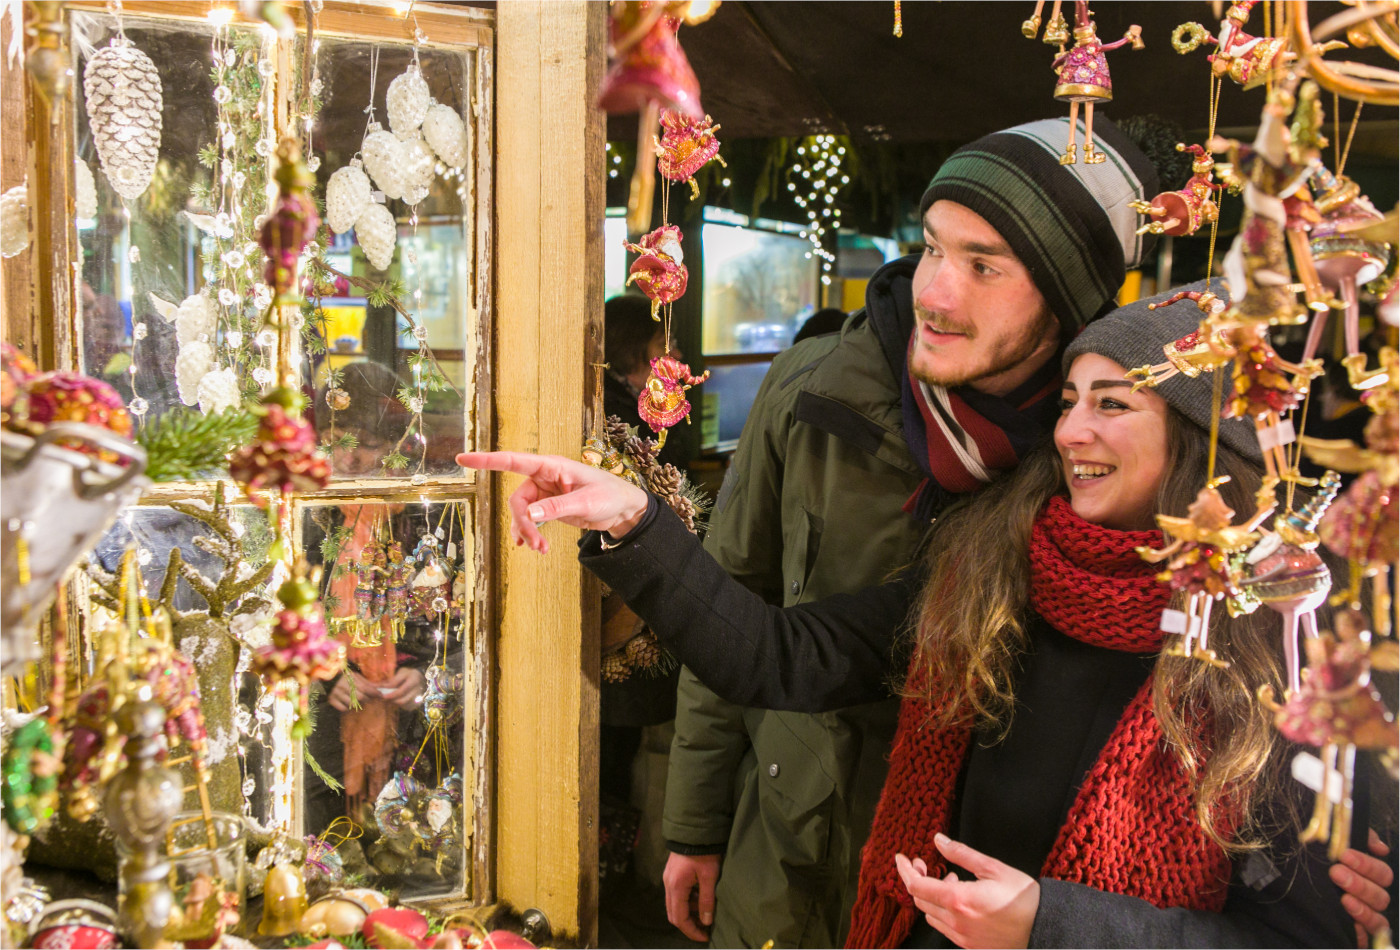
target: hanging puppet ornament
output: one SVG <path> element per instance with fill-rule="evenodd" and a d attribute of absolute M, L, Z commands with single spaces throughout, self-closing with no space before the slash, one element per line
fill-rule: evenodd
<path fill-rule="evenodd" d="M 152 178 L 159 155 L 162 129 L 163 92 L 158 72 L 150 58 L 127 40 L 119 21 L 117 34 L 108 46 L 97 51 L 84 68 L 84 97 L 90 126 L 102 169 L 113 189 L 124 199 L 133 200 L 143 194 Z"/>
<path fill-rule="evenodd" d="M 357 647 L 369 647 L 381 645 L 382 640 L 380 619 L 383 615 L 386 601 L 384 594 L 384 579 L 387 573 L 387 561 L 383 547 L 376 541 L 367 541 L 361 550 L 356 563 L 354 597 L 356 608 L 356 616 L 350 644 Z"/>
<path fill-rule="evenodd" d="M 1085 107 L 1084 161 L 1088 164 L 1102 163 L 1106 156 L 1093 148 L 1093 121 L 1095 104 L 1112 100 L 1112 86 L 1105 52 L 1130 43 L 1135 50 L 1145 48 L 1140 36 L 1141 28 L 1134 23 L 1121 39 L 1109 44 L 1101 43 L 1096 34 L 1096 27 L 1089 14 L 1087 0 L 1076 0 L 1075 46 L 1055 58 L 1051 66 L 1059 77 L 1053 94 L 1057 100 L 1070 102 L 1069 140 L 1065 154 L 1059 159 L 1062 165 L 1075 164 L 1076 158 L 1077 118 L 1081 102 Z"/>
<path fill-rule="evenodd" d="M 1136 392 L 1145 387 L 1153 387 L 1179 373 L 1194 379 L 1204 372 L 1213 371 L 1229 364 L 1228 341 L 1208 321 L 1214 321 L 1226 308 L 1226 302 L 1213 292 L 1208 291 L 1181 291 L 1164 301 L 1149 305 L 1149 310 L 1159 309 L 1186 300 L 1192 301 L 1205 316 L 1203 324 L 1207 329 L 1199 329 L 1177 340 L 1162 346 L 1166 362 L 1130 369 L 1125 375 L 1128 379 L 1135 380 L 1132 391 Z"/>
<path fill-rule="evenodd" d="M 1260 700 L 1274 715 L 1275 728 L 1290 741 L 1321 748 L 1321 767 L 1312 819 L 1300 835 L 1300 841 L 1327 841 L 1329 861 L 1338 861 L 1350 845 L 1356 751 L 1382 751 L 1393 764 L 1397 754 L 1397 734 L 1395 721 L 1370 678 L 1371 667 L 1389 671 L 1396 670 L 1394 644 L 1389 642 L 1373 649 L 1365 618 L 1359 611 L 1340 611 L 1335 618 L 1336 636 L 1330 634 L 1306 641 L 1309 666 L 1301 688 L 1279 706 L 1268 686 L 1260 687 Z"/>
<path fill-rule="evenodd" d="M 1247 522 L 1234 525 L 1235 513 L 1219 493 L 1218 486 L 1228 480 L 1228 476 L 1215 479 L 1199 492 L 1184 518 L 1157 514 L 1157 524 L 1172 541 L 1162 549 L 1139 547 L 1136 552 L 1148 563 L 1168 562 L 1157 580 L 1188 594 L 1188 607 L 1184 616 L 1171 609 L 1163 615 L 1163 630 L 1183 634 L 1181 647 L 1164 652 L 1196 658 L 1220 667 L 1228 666 L 1209 646 L 1209 623 L 1213 602 L 1227 597 L 1233 600 L 1239 597 L 1238 578 L 1230 563 L 1230 555 L 1247 549 L 1260 538 L 1255 531 L 1276 506 L 1273 490 L 1276 480 L 1266 479 L 1256 496 L 1257 509 Z"/>
<path fill-rule="evenodd" d="M 658 435 L 657 451 L 664 445 L 669 428 L 684 420 L 688 422 L 692 405 L 684 395 L 688 389 L 705 381 L 710 375 L 708 369 L 700 376 L 691 375 L 688 365 L 667 356 L 651 359 L 651 371 L 638 399 L 638 410 L 641 417 Z"/>
<path fill-rule="evenodd" d="M 1160 193 L 1150 201 L 1136 200 L 1129 203 L 1132 208 L 1149 218 L 1136 232 L 1180 236 L 1194 234 L 1202 225 L 1216 222 L 1220 211 L 1214 193 L 1224 190 L 1224 186 L 1213 181 L 1214 159 L 1202 146 L 1178 143 L 1175 150 L 1192 153 L 1192 176 L 1181 190 Z"/>
<path fill-rule="evenodd" d="M 397 541 L 391 541 L 386 548 L 385 589 L 385 614 L 390 622 L 390 637 L 396 643 L 404 633 L 409 615 L 409 592 L 414 573 L 414 563 L 405 556 L 402 544 Z"/>
<path fill-rule="evenodd" d="M 718 152 L 720 144 L 715 134 L 721 126 L 714 124 L 708 114 L 699 122 L 676 110 L 664 109 L 659 117 L 664 134 L 654 143 L 658 157 L 657 168 L 664 178 L 673 182 L 685 182 L 690 186 L 692 200 L 699 197 L 699 190 L 693 176 L 713 158 L 723 167 L 728 167 Z"/>
<path fill-rule="evenodd" d="M 1043 42 L 1050 45 L 1062 46 L 1069 40 L 1069 26 L 1061 10 L 1062 0 L 1054 0 L 1051 17 L 1046 26 Z M 1021 30 L 1025 37 L 1034 39 L 1039 31 L 1045 0 L 1037 0 L 1035 11 L 1032 16 L 1022 23 Z"/>
<path fill-rule="evenodd" d="M 1333 598 L 1333 603 L 1358 604 L 1362 579 L 1371 577 L 1376 606 L 1374 613 L 1382 635 L 1389 635 L 1389 571 L 1400 557 L 1400 524 L 1397 520 L 1396 501 L 1400 472 L 1400 356 L 1393 347 L 1382 347 L 1379 369 L 1367 371 L 1364 355 L 1343 359 L 1353 387 L 1362 390 L 1362 400 L 1373 412 L 1364 432 L 1365 447 L 1347 440 L 1322 440 L 1304 436 L 1301 446 L 1312 461 L 1341 471 L 1360 473 L 1325 516 L 1317 529 L 1324 545 L 1350 562 L 1350 584 Z"/>
<path fill-rule="evenodd" d="M 1385 219 L 1352 180 L 1336 176 L 1319 161 L 1309 182 L 1315 192 L 1314 204 L 1319 219 L 1311 226 L 1310 255 L 1321 283 L 1341 301 L 1346 356 L 1360 353 L 1358 288 L 1379 278 L 1390 264 L 1392 249 L 1391 244 L 1365 238 L 1357 233 Z M 1304 350 L 1304 360 L 1316 355 L 1327 324 L 1328 311 L 1324 310 L 1314 315 Z"/>
<path fill-rule="evenodd" d="M 1340 485 L 1340 476 L 1329 470 L 1320 481 L 1317 494 L 1301 510 L 1278 516 L 1273 530 L 1247 554 L 1241 587 L 1246 594 L 1283 616 L 1283 639 L 1289 690 L 1296 693 L 1300 686 L 1299 634 L 1301 629 L 1310 639 L 1318 636 L 1315 611 L 1326 599 L 1331 586 L 1331 573 L 1316 551 L 1320 541 L 1316 531 L 1318 523 L 1335 497 Z"/>
<path fill-rule="evenodd" d="M 666 224 L 643 236 L 638 243 L 624 241 L 624 248 L 638 256 L 629 269 L 627 285 L 635 284 L 652 302 L 652 319 L 658 319 L 658 312 L 663 305 L 672 303 L 684 294 L 688 280 L 688 271 L 684 264 L 681 246 L 682 234 L 678 226 Z"/>
<path fill-rule="evenodd" d="M 1221 22 L 1218 38 L 1212 37 L 1201 23 L 1190 22 L 1179 25 L 1173 30 L 1171 41 L 1174 49 L 1184 56 L 1204 44 L 1214 45 L 1215 51 L 1208 56 L 1213 74 L 1218 77 L 1226 77 L 1246 88 L 1252 88 L 1273 78 L 1298 56 L 1288 49 L 1287 39 L 1280 37 L 1255 37 L 1244 30 L 1256 0 L 1238 0 L 1230 6 Z"/>
<path fill-rule="evenodd" d="M 277 596 L 282 608 L 276 616 L 272 631 L 272 642 L 256 649 L 251 666 L 252 671 L 263 678 L 269 688 L 285 691 L 293 683 L 297 689 L 298 717 L 293 727 L 293 736 L 303 738 L 310 733 L 310 722 L 307 717 L 309 685 L 314 680 L 329 680 L 339 673 L 344 664 L 344 646 L 328 635 L 315 584 L 306 577 L 304 565 L 297 564 L 293 578 L 279 586 Z"/>

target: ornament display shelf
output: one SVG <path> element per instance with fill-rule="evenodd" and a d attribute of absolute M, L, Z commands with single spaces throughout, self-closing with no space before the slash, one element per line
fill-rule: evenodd
<path fill-rule="evenodd" d="M 144 477 L 146 454 L 139 446 L 103 428 L 79 423 L 54 423 L 36 437 L 6 431 L 0 434 L 3 457 L 0 467 L 0 526 L 5 541 L 0 559 L 0 629 L 4 643 L 2 675 L 12 675 L 35 657 L 34 629 L 53 599 L 63 576 L 98 540 L 124 506 L 134 503 L 150 480 Z M 61 439 L 107 453 L 126 464 L 118 464 L 57 444 Z M 28 583 L 20 584 L 21 568 L 27 556 Z"/>

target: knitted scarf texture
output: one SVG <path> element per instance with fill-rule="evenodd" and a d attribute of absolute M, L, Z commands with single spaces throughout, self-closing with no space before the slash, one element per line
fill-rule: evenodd
<path fill-rule="evenodd" d="M 1152 708 L 1152 679 L 1150 675 L 1125 711 L 1084 781 L 1043 867 L 1041 875 L 1143 899 L 1155 905 L 1219 911 L 1224 905 L 1231 869 L 1228 857 L 1201 829 L 1195 818 L 1192 782 L 1166 744 Z M 879 802 L 870 837 L 863 850 L 859 883 L 847 947 L 900 947 L 920 916 L 894 868 L 894 854 L 924 858 L 933 877 L 948 873 L 934 842 L 935 834 L 949 832 L 955 807 L 954 792 L 971 744 L 971 728 L 931 728 L 928 703 L 906 697 L 901 708 L 888 777 Z M 1117 531 L 1080 520 L 1064 497 L 1054 497 L 1037 517 L 1031 536 L 1031 606 L 1058 631 L 1088 644 L 1136 653 L 1153 653 L 1161 648 L 1160 616 L 1170 594 L 1133 550 L 1138 545 L 1159 543 L 1159 533 Z M 910 669 L 909 690 L 917 696 L 926 686 L 917 656 Z"/>
<path fill-rule="evenodd" d="M 1025 383 L 1006 396 L 989 396 L 968 387 L 948 388 L 930 385 L 912 377 L 904 365 L 902 411 L 905 434 L 912 456 L 928 476 L 903 508 L 926 524 L 950 496 L 978 490 L 999 474 L 1014 468 L 1023 456 L 1051 433 L 1059 412 L 1057 398 L 1062 385 L 1058 358 L 1050 360 Z M 917 345 L 916 336 L 910 336 L 910 352 Z"/>

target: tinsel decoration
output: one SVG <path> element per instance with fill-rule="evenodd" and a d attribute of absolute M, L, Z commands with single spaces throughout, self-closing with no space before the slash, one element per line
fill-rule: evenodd
<path fill-rule="evenodd" d="M 429 108 L 422 125 L 422 133 L 428 144 L 445 165 L 451 168 L 461 168 L 468 165 L 470 144 L 463 119 L 454 109 L 438 102 Z"/>
<path fill-rule="evenodd" d="M 287 493 L 316 491 L 325 487 L 330 481 L 330 463 L 319 449 L 315 430 L 301 415 L 304 400 L 296 390 L 283 386 L 269 392 L 254 411 L 260 418 L 257 434 L 253 442 L 240 448 L 230 455 L 230 475 L 244 486 L 255 504 L 265 508 L 268 500 L 262 493 Z"/>
<path fill-rule="evenodd" d="M 387 198 L 401 198 L 404 190 L 402 153 L 399 140 L 393 133 L 383 129 L 378 123 L 370 123 L 369 130 L 362 143 L 361 150 L 364 170 Z"/>
<path fill-rule="evenodd" d="M 281 585 L 276 593 L 282 609 L 276 615 L 272 631 L 272 642 L 256 649 L 251 664 L 252 671 L 263 678 L 270 688 L 284 689 L 294 683 L 298 691 L 298 718 L 292 729 L 294 738 L 303 738 L 311 733 L 308 715 L 308 691 L 312 680 L 329 680 L 339 673 L 344 663 L 344 646 L 328 635 L 315 584 L 306 578 L 303 565 L 298 564 L 295 577 Z"/>
<path fill-rule="evenodd" d="M 397 235 L 397 224 L 393 215 L 385 206 L 372 202 L 364 209 L 355 225 L 356 236 L 371 265 L 378 270 L 383 270 L 389 267 L 392 262 Z"/>
<path fill-rule="evenodd" d="M 276 305 L 300 303 L 297 275 L 298 261 L 309 240 L 313 237 L 320 224 L 320 218 L 310 192 L 315 183 L 314 177 L 303 161 L 296 140 L 289 136 L 283 138 L 278 148 L 279 163 L 274 176 L 278 185 L 278 198 L 273 211 L 264 224 L 259 235 L 259 244 L 266 255 L 264 282 L 272 289 Z"/>
<path fill-rule="evenodd" d="M 418 64 L 415 62 L 391 82 L 386 93 L 386 110 L 391 130 L 401 138 L 406 138 L 422 125 L 432 102 L 430 90 Z"/>
<path fill-rule="evenodd" d="M 20 253 L 29 246 L 27 186 L 22 184 L 11 188 L 0 195 L 0 258 L 10 258 Z"/>
<path fill-rule="evenodd" d="M 120 35 L 110 45 L 98 51 L 88 62 L 84 72 L 84 94 L 89 123 L 102 168 L 114 190 L 125 199 L 132 200 L 143 194 L 150 182 L 158 159 L 162 128 L 163 92 L 158 72 L 148 56 Z"/>
<path fill-rule="evenodd" d="M 75 158 L 75 213 L 77 218 L 84 219 L 90 219 L 95 217 L 97 213 L 97 198 L 94 178 L 91 170 L 87 163 Z"/>
<path fill-rule="evenodd" d="M 331 175 L 326 188 L 326 221 L 331 230 L 338 234 L 351 230 L 364 209 L 372 201 L 371 184 L 359 159 L 353 159 L 350 164 Z"/>

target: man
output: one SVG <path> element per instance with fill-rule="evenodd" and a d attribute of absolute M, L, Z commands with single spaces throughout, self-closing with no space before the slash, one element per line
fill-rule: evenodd
<path fill-rule="evenodd" d="M 775 604 L 793 605 L 870 585 L 912 560 L 930 519 L 1006 470 L 1051 431 L 1058 414 L 1059 350 L 1081 326 L 1110 309 L 1126 272 L 1145 252 L 1130 203 L 1159 191 L 1153 165 L 1115 127 L 1101 122 L 1104 164 L 1059 165 L 1066 120 L 1056 118 L 997 132 L 957 151 L 939 169 L 920 203 L 927 248 L 920 254 L 887 264 L 871 280 L 864 309 L 852 316 L 839 336 L 809 340 L 780 355 L 763 383 L 713 514 L 705 546 L 733 576 Z M 689 937 L 719 946 L 838 946 L 845 940 L 862 846 L 882 784 L 897 705 L 892 701 L 819 716 L 741 708 L 725 703 L 683 670 L 662 827 L 673 852 L 664 874 L 669 919 Z"/>

